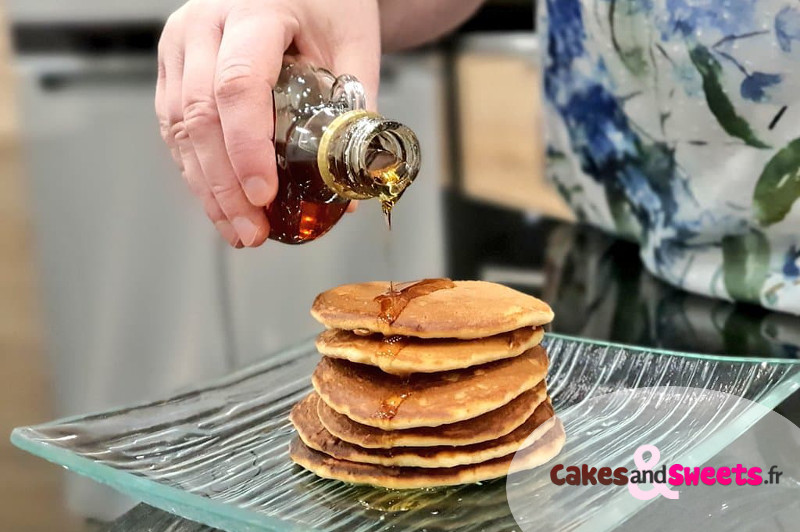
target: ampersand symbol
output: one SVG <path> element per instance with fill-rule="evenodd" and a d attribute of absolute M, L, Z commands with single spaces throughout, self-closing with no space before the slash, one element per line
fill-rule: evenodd
<path fill-rule="evenodd" d="M 669 499 L 679 499 L 679 493 L 670 489 L 667 484 L 653 483 L 651 489 L 642 489 L 636 484 L 628 482 L 628 489 L 632 496 L 643 501 L 649 500 L 661 495 Z M 642 445 L 635 450 L 634 457 L 634 461 L 638 471 L 651 470 L 657 466 L 660 460 L 660 451 L 655 445 Z M 650 452 L 650 457 L 649 461 L 644 459 L 644 452 Z"/>

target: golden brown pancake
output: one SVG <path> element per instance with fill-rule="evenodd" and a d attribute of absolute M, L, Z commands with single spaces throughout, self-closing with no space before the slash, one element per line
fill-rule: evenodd
<path fill-rule="evenodd" d="M 391 449 L 365 449 L 342 440 L 334 436 L 325 429 L 317 416 L 318 395 L 313 392 L 292 408 L 290 419 L 304 443 L 311 448 L 339 459 L 357 462 L 389 466 L 434 468 L 458 466 L 483 462 L 513 453 L 536 441 L 535 432 L 543 434 L 552 426 L 553 410 L 548 402 L 541 403 L 532 415 L 520 426 L 508 434 L 497 439 L 466 446 L 402 447 Z"/>
<path fill-rule="evenodd" d="M 445 468 L 394 467 L 360 463 L 337 459 L 309 448 L 298 438 L 294 439 L 290 447 L 290 457 L 294 462 L 324 478 L 335 479 L 354 484 L 366 484 L 393 489 L 403 489 L 426 488 L 471 483 L 497 478 L 515 472 L 535 467 L 545 463 L 557 455 L 563 446 L 566 438 L 561 421 L 555 418 L 553 427 L 532 445 L 516 454 L 517 458 L 512 464 L 513 454 L 476 464 Z"/>
<path fill-rule="evenodd" d="M 511 432 L 525 422 L 539 405 L 547 399 L 546 383 L 542 381 L 532 389 L 524 393 L 498 409 L 468 420 L 436 427 L 423 427 L 392 431 L 387 431 L 357 423 L 332 409 L 323 401 L 317 401 L 317 413 L 324 427 L 333 435 L 340 439 L 367 449 L 386 449 L 396 447 L 430 447 L 444 445 L 458 446 L 474 444 L 502 437 Z"/>
<path fill-rule="evenodd" d="M 313 386 L 324 402 L 334 410 L 361 424 L 388 430 L 396 430 L 420 427 L 431 427 L 458 422 L 476 417 L 501 407 L 542 381 L 547 373 L 548 360 L 544 347 L 536 346 L 519 356 L 465 369 L 431 374 L 415 374 L 410 377 L 402 377 L 388 374 L 375 367 L 327 357 L 323 357 L 312 375 Z"/>
<path fill-rule="evenodd" d="M 430 292 L 410 300 L 402 311 L 392 316 L 394 320 L 381 319 L 381 301 L 376 299 L 388 293 L 389 282 L 372 282 L 344 285 L 327 291 L 317 296 L 312 306 L 311 315 L 329 329 L 359 330 L 388 335 L 402 335 L 423 338 L 453 338 L 466 339 L 483 338 L 526 327 L 540 326 L 552 322 L 553 312 L 547 304 L 533 297 L 499 284 L 482 281 L 454 281 L 454 288 L 446 288 Z"/>
<path fill-rule="evenodd" d="M 385 336 L 378 334 L 363 336 L 346 330 L 334 329 L 325 331 L 318 336 L 316 343 L 317 350 L 324 355 L 379 367 L 385 372 L 394 374 L 423 373 L 438 372 L 464 368 L 516 356 L 540 343 L 544 333 L 542 327 L 527 327 L 485 338 L 468 341 L 453 339 L 421 339 L 403 336 Z"/>

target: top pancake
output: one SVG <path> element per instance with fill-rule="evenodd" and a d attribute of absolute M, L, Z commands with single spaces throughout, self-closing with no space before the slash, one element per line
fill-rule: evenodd
<path fill-rule="evenodd" d="M 453 339 L 419 339 L 397 335 L 387 336 L 376 334 L 362 336 L 349 331 L 335 329 L 325 331 L 318 336 L 316 343 L 317 350 L 324 355 L 379 367 L 385 372 L 398 375 L 413 373 L 431 373 L 465 368 L 516 356 L 539 344 L 544 334 L 542 327 L 527 327 L 489 337 L 468 341 Z"/>
<path fill-rule="evenodd" d="M 313 303 L 311 313 L 314 318 L 328 328 L 424 338 L 449 338 L 466 339 L 483 338 L 527 327 L 541 326 L 553 320 L 553 313 L 549 306 L 538 299 L 502 285 L 483 281 L 455 281 L 453 287 L 433 291 L 409 300 L 406 306 L 395 316 L 393 323 L 381 318 L 381 303 L 375 299 L 389 292 L 389 282 L 371 282 L 343 285 L 320 294 Z"/>

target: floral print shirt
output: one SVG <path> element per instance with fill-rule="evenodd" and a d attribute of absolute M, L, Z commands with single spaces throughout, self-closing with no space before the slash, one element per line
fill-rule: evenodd
<path fill-rule="evenodd" d="M 642 260 L 651 272 L 677 287 L 715 297 L 755 303 L 774 309 L 800 315 L 800 54 L 800 3 L 796 0 L 542 0 L 540 12 L 548 134 L 548 174 L 581 219 L 640 243 Z"/>

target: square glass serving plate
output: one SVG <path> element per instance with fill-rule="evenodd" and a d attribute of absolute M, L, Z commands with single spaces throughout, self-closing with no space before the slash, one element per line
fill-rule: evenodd
<path fill-rule="evenodd" d="M 290 408 L 310 390 L 310 374 L 320 358 L 309 341 L 227 377 L 166 399 L 98 414 L 81 416 L 14 430 L 11 439 L 16 446 L 171 513 L 226 530 L 346 530 L 350 532 L 374 530 L 508 530 L 517 527 L 508 502 L 505 478 L 480 484 L 430 490 L 391 491 L 321 479 L 290 462 L 287 447 L 294 434 L 287 417 Z M 567 431 L 567 442 L 560 458 L 573 464 L 596 463 L 599 456 L 631 463 L 636 442 L 653 443 L 655 431 L 683 434 L 666 445 L 670 458 L 710 459 L 800 386 L 799 361 L 705 356 L 648 350 L 549 334 L 545 341 L 551 361 L 548 382 L 553 404 Z M 615 490 L 592 496 L 566 496 L 545 480 L 527 497 L 548 507 L 536 523 L 550 529 L 611 528 L 629 519 L 647 504 Z M 726 397 L 747 399 L 745 407 L 728 408 Z M 675 400 L 675 388 L 694 391 Z M 633 393 L 636 400 L 620 399 L 619 393 Z M 547 464 L 536 474 L 547 475 Z"/>

